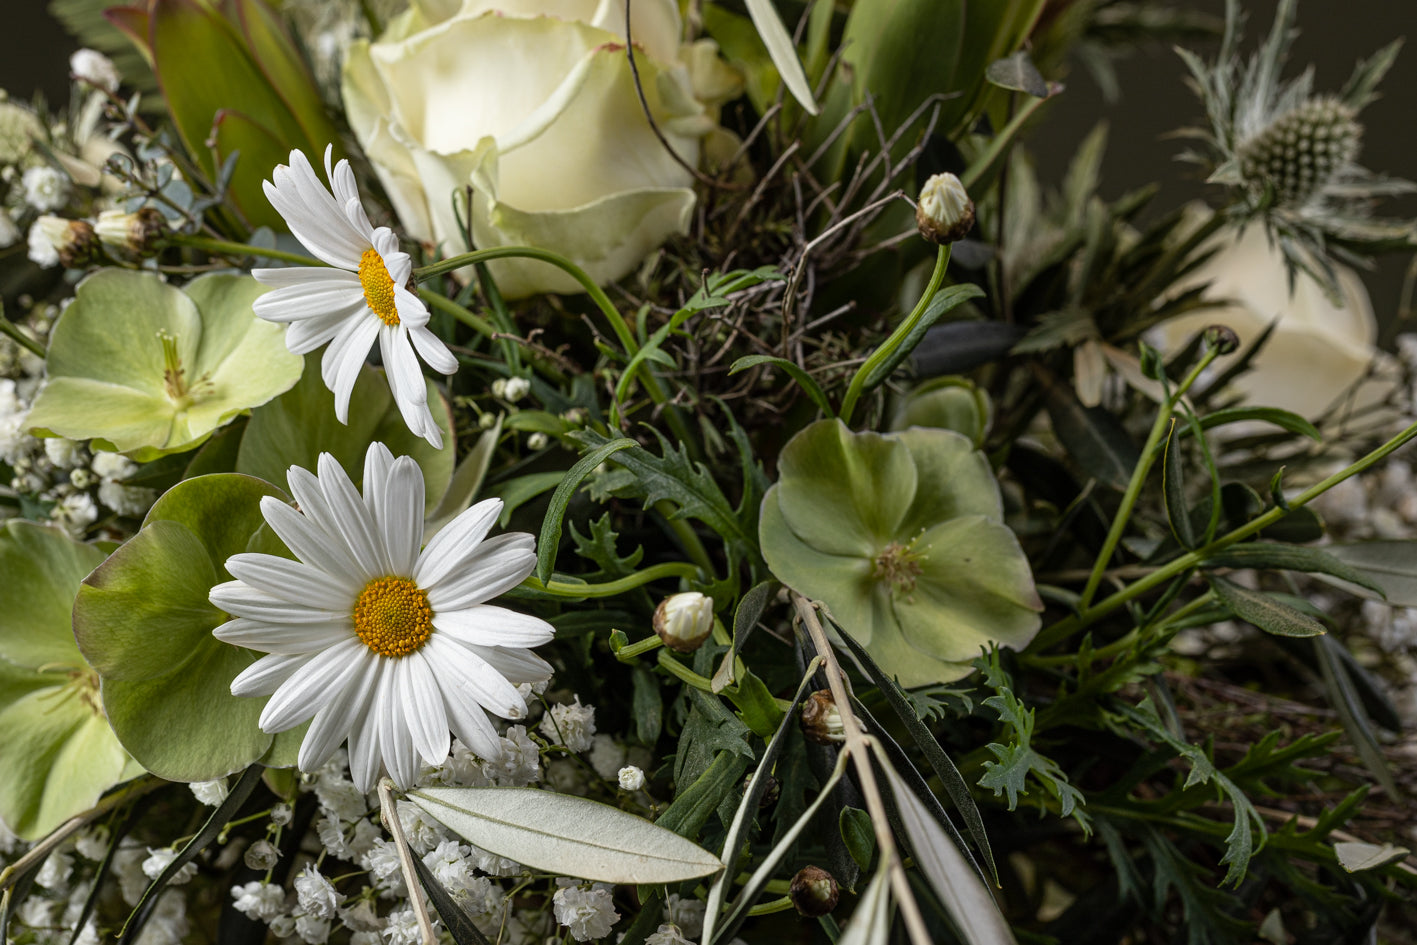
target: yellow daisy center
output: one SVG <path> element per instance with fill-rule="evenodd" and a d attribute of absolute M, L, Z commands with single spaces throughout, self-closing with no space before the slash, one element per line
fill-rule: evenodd
<path fill-rule="evenodd" d="M 377 250 L 371 247 L 362 254 L 358 273 L 368 307 L 387 325 L 396 327 L 400 322 L 395 301 L 395 286 L 382 257 Z"/>
<path fill-rule="evenodd" d="M 364 644 L 381 656 L 399 658 L 417 651 L 431 637 L 433 612 L 425 593 L 410 578 L 384 577 L 369 582 L 360 593 L 355 604 L 353 618 L 356 633 Z"/>

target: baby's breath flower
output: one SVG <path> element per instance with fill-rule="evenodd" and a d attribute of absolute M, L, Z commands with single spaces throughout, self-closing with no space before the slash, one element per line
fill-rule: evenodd
<path fill-rule="evenodd" d="M 69 196 L 69 179 L 64 173 L 46 165 L 27 168 L 21 179 L 25 201 L 28 205 L 42 213 L 56 210 L 64 206 Z"/>
<path fill-rule="evenodd" d="M 316 870 L 313 864 L 307 864 L 304 869 L 294 880 L 294 886 L 298 899 L 299 906 L 309 915 L 325 919 L 334 918 L 337 914 L 339 905 L 342 898 L 329 880 Z"/>
<path fill-rule="evenodd" d="M 694 945 L 694 942 L 687 938 L 679 927 L 673 924 L 661 924 L 657 930 L 645 938 L 645 945 Z"/>
<path fill-rule="evenodd" d="M 293 929 L 300 939 L 308 945 L 323 945 L 328 939 L 330 932 L 330 919 L 307 914 L 296 917 Z"/>
<path fill-rule="evenodd" d="M 261 839 L 253 843 L 245 850 L 244 861 L 247 866 L 254 870 L 268 870 L 274 867 L 280 858 L 280 852 L 269 840 Z"/>
<path fill-rule="evenodd" d="M 577 695 L 573 704 L 560 704 L 551 706 L 539 727 L 541 734 L 554 744 L 562 745 L 575 753 L 585 751 L 592 746 L 592 737 L 596 731 L 594 707 L 582 705 Z"/>
<path fill-rule="evenodd" d="M 645 783 L 645 776 L 643 770 L 637 766 L 630 765 L 620 769 L 618 773 L 618 783 L 620 788 L 627 791 L 639 791 Z"/>
<path fill-rule="evenodd" d="M 156 849 L 148 848 L 149 856 L 142 862 L 142 870 L 149 879 L 155 880 L 167 869 L 177 857 L 177 851 L 169 848 Z M 176 871 L 169 879 L 169 883 L 173 885 L 180 885 L 188 882 L 197 874 L 197 864 L 189 861 Z"/>
<path fill-rule="evenodd" d="M 600 940 L 608 936 L 619 916 L 614 908 L 609 887 L 601 883 L 587 889 L 576 886 L 567 886 L 557 890 L 553 897 L 554 912 L 557 922 L 568 929 L 572 937 L 578 941 Z"/>

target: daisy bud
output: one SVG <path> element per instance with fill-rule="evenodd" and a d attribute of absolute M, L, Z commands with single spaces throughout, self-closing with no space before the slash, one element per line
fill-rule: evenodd
<path fill-rule="evenodd" d="M 94 227 L 95 232 L 100 242 L 107 246 L 141 257 L 150 255 L 154 251 L 157 241 L 166 236 L 168 231 L 167 222 L 161 212 L 151 207 L 145 207 L 133 213 L 112 210 L 101 212 Z"/>
<path fill-rule="evenodd" d="M 713 630 L 714 600 L 698 592 L 682 592 L 663 599 L 657 607 L 653 617 L 653 628 L 666 646 L 678 652 L 685 653 L 696 651 Z"/>
<path fill-rule="evenodd" d="M 1208 327 L 1204 330 L 1203 341 L 1207 347 L 1216 349 L 1220 355 L 1227 355 L 1232 353 L 1239 347 L 1240 341 L 1235 331 L 1224 325 L 1216 324 Z"/>
<path fill-rule="evenodd" d="M 620 788 L 627 791 L 638 791 L 644 786 L 645 778 L 643 770 L 636 765 L 630 765 L 621 768 L 618 773 L 618 783 Z"/>
<path fill-rule="evenodd" d="M 98 242 L 92 225 L 82 220 L 72 220 L 50 215 L 39 216 L 31 226 L 28 238 L 28 255 L 31 260 L 41 266 L 47 268 L 62 264 L 65 268 L 76 268 L 91 258 L 97 247 Z"/>
<path fill-rule="evenodd" d="M 952 173 L 935 174 L 927 180 L 920 193 L 916 214 L 917 224 L 922 237 L 931 242 L 942 245 L 961 240 L 973 226 L 975 218 L 975 208 L 960 180 Z"/>
<path fill-rule="evenodd" d="M 807 866 L 800 870 L 793 878 L 790 885 L 789 897 L 799 913 L 804 916 L 815 917 L 830 913 L 835 907 L 839 899 L 839 885 L 830 873 L 816 866 Z"/>
<path fill-rule="evenodd" d="M 531 386 L 528 379 L 521 377 L 512 377 L 505 380 L 503 386 L 502 397 L 511 402 L 515 402 L 523 398 L 530 392 Z"/>
<path fill-rule="evenodd" d="M 549 438 L 545 433 L 538 431 L 528 436 L 526 446 L 533 451 L 539 451 L 546 448 L 549 443 Z"/>
<path fill-rule="evenodd" d="M 801 710 L 800 722 L 804 735 L 808 740 L 818 744 L 831 745 L 845 741 L 844 729 L 840 713 L 829 690 L 824 689 L 813 693 L 804 703 Z"/>
<path fill-rule="evenodd" d="M 109 93 L 116 92 L 120 82 L 120 76 L 112 60 L 97 50 L 85 48 L 72 53 L 69 63 L 72 76 L 80 82 Z"/>

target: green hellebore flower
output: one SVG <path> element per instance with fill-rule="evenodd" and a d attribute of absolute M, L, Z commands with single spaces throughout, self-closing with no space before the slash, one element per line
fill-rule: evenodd
<path fill-rule="evenodd" d="M 823 420 L 806 427 L 785 446 L 779 461 L 780 479 L 764 497 L 760 525 L 761 550 L 775 575 L 800 593 L 825 602 L 837 623 L 867 647 L 880 666 L 906 687 L 953 680 L 966 675 L 981 648 L 995 644 L 1019 649 L 1032 639 L 1040 624 L 1041 605 L 1026 557 L 1011 530 L 1003 524 L 1000 491 L 986 459 L 966 437 L 952 431 L 917 427 L 891 434 L 853 433 L 838 420 Z"/>
<path fill-rule="evenodd" d="M 53 330 L 46 364 L 48 379 L 26 420 L 36 435 L 58 435 L 76 439 L 94 439 L 97 448 L 128 453 L 141 462 L 193 448 L 242 411 L 263 404 L 293 386 L 301 376 L 303 361 L 285 348 L 283 327 L 257 319 L 250 305 L 266 289 L 249 277 L 215 273 L 200 277 L 179 291 L 153 273 L 107 268 L 85 279 Z"/>
<path fill-rule="evenodd" d="M 80 581 L 106 558 L 99 548 L 70 539 L 59 530 L 13 519 L 0 527 L 0 601 L 0 731 L 5 732 L 5 763 L 0 766 L 0 820 L 23 839 L 37 840 L 71 817 L 90 808 L 109 787 L 144 772 L 119 743 L 100 708 L 98 676 L 79 653 L 71 626 L 71 610 Z"/>

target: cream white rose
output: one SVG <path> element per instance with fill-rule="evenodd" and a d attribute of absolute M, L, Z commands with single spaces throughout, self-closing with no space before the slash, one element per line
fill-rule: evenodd
<path fill-rule="evenodd" d="M 463 193 L 472 188 L 471 234 L 477 248 L 524 244 L 563 253 L 601 283 L 626 275 L 669 236 L 685 231 L 695 199 L 692 174 L 656 139 L 637 96 L 624 45 L 625 0 L 445 0 L 423 0 L 395 19 L 378 41 L 354 43 L 346 61 L 342 87 L 348 117 L 410 236 L 440 245 L 445 253 L 461 252 L 466 244 L 455 207 L 465 207 Z M 697 165 L 703 137 L 716 130 L 713 106 L 737 91 L 732 73 L 705 44 L 682 45 L 679 11 L 675 0 L 632 0 L 632 30 L 641 82 L 655 121 L 676 153 L 689 165 Z M 510 298 L 542 291 L 575 292 L 580 286 L 549 263 L 507 259 L 493 266 L 500 290 Z"/>
<path fill-rule="evenodd" d="M 1229 388 L 1248 405 L 1280 407 L 1314 420 L 1339 402 L 1367 374 L 1375 359 L 1384 363 L 1389 358 L 1375 347 L 1377 327 L 1369 297 L 1358 275 L 1346 267 L 1336 266 L 1340 298 L 1332 300 L 1315 280 L 1304 272 L 1295 273 L 1292 294 L 1289 271 L 1279 247 L 1271 244 L 1262 226 L 1249 226 L 1243 233 L 1222 235 L 1219 251 L 1185 283 L 1190 286 L 1208 282 L 1207 300 L 1229 300 L 1231 304 L 1168 321 L 1157 330 L 1163 349 L 1176 352 L 1209 324 L 1225 324 L 1236 332 L 1243 352 L 1277 319 L 1275 330 L 1251 364 L 1251 370 L 1232 381 Z M 1377 402 L 1386 392 L 1386 384 L 1375 380 L 1360 387 L 1354 404 L 1364 406 Z"/>

